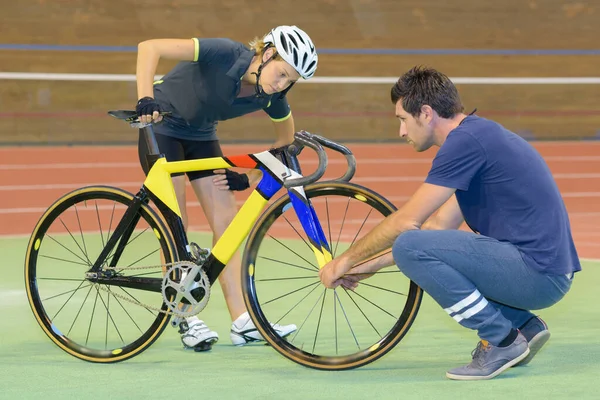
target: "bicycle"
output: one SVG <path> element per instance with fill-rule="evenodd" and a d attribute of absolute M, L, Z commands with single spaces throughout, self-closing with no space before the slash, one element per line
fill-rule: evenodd
<path fill-rule="evenodd" d="M 147 157 L 152 167 L 136 195 L 111 186 L 88 186 L 70 192 L 60 198 L 43 214 L 32 233 L 26 253 L 25 276 L 27 297 L 36 320 L 53 343 L 72 356 L 91 362 L 106 363 L 123 361 L 138 355 L 154 343 L 170 322 L 175 327 L 183 317 L 199 313 L 207 304 L 211 287 L 229 260 L 247 238 L 242 263 L 243 294 L 250 317 L 268 344 L 288 359 L 305 366 L 325 370 L 340 370 L 361 367 L 383 356 L 401 341 L 416 317 L 422 298 L 422 290 L 392 266 L 377 272 L 354 291 L 324 288 L 319 282 L 318 269 L 357 239 L 367 225 L 376 223 L 396 210 L 392 204 L 372 190 L 350 182 L 357 168 L 354 156 L 346 146 L 300 130 L 291 145 L 252 154 L 174 162 L 168 162 L 159 152 L 151 125 L 141 125 L 135 112 L 120 110 L 108 114 L 141 129 L 151 154 Z M 171 173 L 233 167 L 261 169 L 262 178 L 240 209 L 228 228 L 212 249 L 204 249 L 187 239 L 171 179 Z M 348 166 L 340 179 L 317 182 L 324 174 L 329 160 L 324 147 L 344 155 Z M 299 155 L 306 146 L 316 152 L 318 159 L 317 169 L 306 177 L 301 174 Z M 301 323 L 295 332 L 286 338 L 279 337 L 270 324 L 284 321 Z M 267 205 L 283 186 L 288 192 Z M 347 227 L 357 228 L 356 233 L 345 234 Z M 327 222 L 327 235 L 321 223 L 324 216 Z M 295 219 L 285 213 L 290 209 L 295 211 Z"/>

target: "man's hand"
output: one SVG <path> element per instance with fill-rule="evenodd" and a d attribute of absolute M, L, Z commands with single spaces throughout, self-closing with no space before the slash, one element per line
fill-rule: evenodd
<path fill-rule="evenodd" d="M 381 254 L 376 257 L 366 261 L 361 262 L 354 266 L 349 266 L 342 256 L 325 265 L 321 270 L 319 274 L 322 282 L 327 288 L 334 288 L 340 285 L 347 289 L 353 290 L 359 285 L 359 281 L 366 279 L 372 276 L 379 270 L 388 266 L 395 265 L 391 251 L 387 251 Z"/>
<path fill-rule="evenodd" d="M 335 288 L 340 285 L 346 288 L 353 290 L 358 284 L 358 279 L 354 276 L 343 276 L 350 267 L 346 262 L 344 258 L 340 256 L 340 258 L 335 259 L 323 266 L 319 272 L 320 279 L 324 286 L 331 289 Z"/>

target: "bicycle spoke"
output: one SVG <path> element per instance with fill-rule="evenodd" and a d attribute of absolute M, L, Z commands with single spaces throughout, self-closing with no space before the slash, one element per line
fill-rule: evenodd
<path fill-rule="evenodd" d="M 93 285 L 90 284 L 89 287 L 90 288 L 87 293 L 81 304 L 81 305 L 67 333 L 67 335 L 69 335 L 75 324 L 80 314 L 80 313 L 84 306 L 87 300 L 87 299 L 93 288 Z"/>
<path fill-rule="evenodd" d="M 297 268 L 313 272 L 315 272 L 315 270 L 310 268 L 308 268 L 294 264 L 278 260 L 268 257 L 261 256 L 257 258 L 259 258 L 264 259 L 270 261 L 277 262 L 275 263 L 286 265 Z"/>
<path fill-rule="evenodd" d="M 344 292 L 345 291 L 347 295 L 354 304 L 359 311 L 367 321 L 374 330 L 378 336 L 379 335 L 380 335 L 379 331 L 377 329 L 371 321 L 369 317 L 364 313 L 362 309 L 356 302 L 352 297 L 348 291 L 348 290 L 344 288 Z"/>
<path fill-rule="evenodd" d="M 82 280 L 76 289 L 73 290 L 71 294 L 65 301 L 61 307 L 59 309 L 54 315 L 51 319 L 54 320 L 66 305 L 69 301 L 81 287 L 84 283 L 86 281 Z"/>
<path fill-rule="evenodd" d="M 298 292 L 307 288 L 314 285 L 316 285 L 321 282 L 319 281 L 317 281 L 310 284 L 304 286 L 298 289 L 292 291 L 280 296 L 270 300 L 263 303 L 263 305 L 266 305 L 270 303 Z"/>
<path fill-rule="evenodd" d="M 348 200 L 346 206 L 346 207 L 342 221 L 342 222 L 338 236 L 335 247 L 333 257 L 334 259 L 337 253 L 337 249 L 338 247 L 345 222 L 347 214 L 349 208 L 350 200 L 351 200 L 348 196 Z"/>
<path fill-rule="evenodd" d="M 149 228 L 145 228 L 144 230 L 140 232 L 133 238 L 128 241 L 125 246 L 127 246 L 129 245 L 136 240 L 143 234 L 148 231 Z"/>
<path fill-rule="evenodd" d="M 108 335 L 108 319 L 110 318 L 111 321 L 122 343 L 124 343 L 124 340 L 112 317 L 112 315 L 110 312 L 109 304 L 106 303 L 102 297 L 100 293 L 100 291 L 98 291 L 98 296 L 100 299 L 107 313 L 106 327 L 105 336 L 105 348 L 106 350 Z M 107 295 L 108 302 L 110 298 L 110 296 Z"/>
<path fill-rule="evenodd" d="M 328 202 L 327 198 L 325 198 L 326 210 L 326 216 L 328 228 L 329 238 L 330 247 L 331 246 L 333 245 L 331 230 L 331 224 L 329 212 Z"/>
<path fill-rule="evenodd" d="M 81 282 L 85 281 L 85 279 L 67 278 L 44 278 L 46 277 L 41 278 L 37 277 L 39 278 L 35 278 L 39 281 L 41 280 L 42 281 L 46 280 L 47 281 L 68 281 Z"/>
<path fill-rule="evenodd" d="M 326 291 L 327 289 L 325 288 L 321 294 L 317 299 L 315 303 L 304 320 L 303 322 L 294 335 L 292 339 L 292 341 L 296 338 L 299 333 L 314 310 L 319 301 Z"/>
<path fill-rule="evenodd" d="M 60 217 L 59 219 L 63 226 L 75 243 L 79 249 L 86 259 L 86 260 L 83 261 L 86 262 L 87 260 L 88 265 L 93 265 L 87 256 L 86 252 L 83 250 L 69 229 L 66 225 L 62 220 Z M 72 252 L 69 250 L 68 250 L 68 251 Z"/>
<path fill-rule="evenodd" d="M 357 292 L 347 292 L 348 293 L 350 297 L 352 297 L 351 294 L 352 293 L 355 295 L 356 295 L 369 303 L 385 313 L 391 317 L 395 319 L 399 318 L 396 316 L 395 316 L 386 310 L 374 303 L 364 296 Z"/>
<path fill-rule="evenodd" d="M 320 283 L 318 282 L 317 281 L 314 285 L 313 289 L 312 289 L 303 297 L 293 306 L 281 317 L 278 319 L 277 319 L 276 323 L 278 323 L 280 322 L 303 301 L 317 288 L 320 286 L 316 284 Z"/>
<path fill-rule="evenodd" d="M 371 213 L 373 210 L 374 209 L 370 209 L 369 212 L 363 221 L 358 231 L 354 237 L 350 244 L 350 248 L 354 244 L 358 236 L 362 230 Z"/>
<path fill-rule="evenodd" d="M 105 351 L 108 347 L 108 325 L 109 327 L 108 321 L 109 317 L 110 313 L 110 300 L 111 296 L 107 295 L 107 315 L 105 329 Z M 110 316 L 112 318 L 110 318 L 114 325 L 114 319 L 113 321 L 112 316 Z M 124 342 L 122 337 L 121 337 L 121 341 L 122 343 Z M 118 331 L 117 329 L 117 333 L 121 336 Z M 116 329 L 116 324 L 115 327 Z"/>
<path fill-rule="evenodd" d="M 336 355 L 339 354 L 338 346 L 338 342 L 337 321 L 337 308 L 336 299 L 338 298 L 337 291 L 334 290 L 334 297 L 333 301 L 334 311 L 334 333 L 335 343 Z"/>
<path fill-rule="evenodd" d="M 307 247 L 308 249 L 312 251 L 312 249 L 310 245 L 304 238 L 300 233 L 287 218 L 286 216 L 283 216 L 284 219 L 288 224 L 294 231 L 297 235 L 304 243 Z"/>
<path fill-rule="evenodd" d="M 92 264 L 89 262 L 89 258 L 87 261 L 82 258 L 64 245 L 57 240 L 53 238 L 50 234 L 46 233 L 45 237 L 46 236 L 50 239 L 52 240 L 59 245 L 79 259 L 84 263 L 86 263 L 85 265 L 89 266 Z M 72 235 L 70 236 L 74 239 Z M 80 249 L 81 250 L 82 249 L 78 246 Z"/>
<path fill-rule="evenodd" d="M 113 203 L 113 208 L 111 212 L 111 217 L 109 222 L 109 226 L 106 238 L 107 244 L 110 239 L 111 235 L 112 222 L 113 222 L 115 207 L 116 209 L 116 203 Z M 109 252 L 109 257 L 104 261 L 103 266 L 109 265 L 108 264 L 108 260 L 109 262 L 112 257 Z M 114 250 L 111 250 L 111 254 L 112 252 Z"/>
<path fill-rule="evenodd" d="M 109 255 L 106 259 L 104 263 L 105 265 L 109 263 L 113 258 L 115 254 L 117 247 L 118 246 L 114 246 Z M 143 232 L 138 233 L 135 237 L 130 239 L 125 245 L 124 247 L 126 247 L 129 245 L 138 238 L 150 228 L 147 228 L 142 231 Z"/>
<path fill-rule="evenodd" d="M 67 262 L 65 263 L 70 263 L 78 265 L 83 265 L 81 266 L 89 267 L 89 265 L 84 263 L 81 263 L 76 261 L 70 260 L 54 257 L 44 255 L 40 255 L 41 258 L 46 258 L 58 261 Z"/>
<path fill-rule="evenodd" d="M 338 302 L 343 313 L 349 328 L 354 339 L 356 345 L 358 349 L 360 349 L 360 345 L 358 341 L 357 337 L 353 329 L 352 328 L 350 321 L 344 308 L 338 296 Z"/>
<path fill-rule="evenodd" d="M 160 252 L 160 248 L 159 248 L 133 262 L 118 272 L 124 271 L 123 270 L 131 267 L 143 260 L 158 252 Z"/>
<path fill-rule="evenodd" d="M 116 203 L 113 203 L 113 208 L 111 212 L 111 217 L 109 223 L 108 231 L 107 233 L 106 240 L 108 241 L 110 237 L 110 231 L 111 231 L 114 214 L 115 209 L 116 207 Z"/>
<path fill-rule="evenodd" d="M 286 245 L 281 242 L 277 239 L 270 235 L 269 236 L 270 238 L 274 240 L 279 244 L 297 256 L 303 260 L 308 264 L 313 267 L 313 269 L 317 271 L 319 270 L 317 266 L 309 261 L 290 248 Z"/>
<path fill-rule="evenodd" d="M 90 316 L 90 320 L 87 334 L 85 344 L 88 345 L 89 339 L 89 337 L 91 330 L 93 319 L 95 315 L 97 300 L 100 294 L 98 288 L 94 288 L 96 289 L 96 296 L 94 302 L 94 304 L 91 315 Z"/>
<path fill-rule="evenodd" d="M 264 282 L 277 281 L 292 280 L 309 279 L 313 279 L 316 277 L 312 276 L 301 276 L 299 277 L 289 277 L 281 278 L 261 279 L 257 279 L 256 282 Z"/>
<path fill-rule="evenodd" d="M 75 204 L 74 207 L 77 218 L 78 223 L 80 231 L 80 233 L 84 249 L 84 254 L 88 260 L 89 261 L 90 261 L 88 256 L 87 258 L 87 254 L 88 254 L 86 245 L 85 240 L 83 236 L 83 230 L 81 226 L 81 223 L 77 207 L 77 204 Z"/>
<path fill-rule="evenodd" d="M 100 234 L 102 244 L 102 248 L 106 247 L 105 246 L 104 238 L 101 223 L 100 218 L 97 201 L 95 201 L 95 206 L 96 210 L 97 218 Z"/>
<path fill-rule="evenodd" d="M 119 287 L 119 289 L 120 289 L 124 292 L 134 301 L 135 301 L 138 306 L 142 306 L 142 308 L 154 315 L 155 313 L 155 311 L 149 309 L 140 301 L 134 296 L 130 293 L 124 288 L 123 287 Z"/>
<path fill-rule="evenodd" d="M 105 285 L 110 294 L 114 297 L 115 301 L 120 305 L 122 309 L 127 315 L 131 321 L 142 334 L 143 332 L 141 328 L 140 328 L 131 315 L 123 305 L 119 298 L 119 297 L 116 296 L 108 285 Z"/>
<path fill-rule="evenodd" d="M 56 295 L 42 299 L 42 301 L 52 300 L 53 299 L 79 290 L 80 289 L 75 289 L 73 290 L 69 290 L 65 292 L 60 293 Z M 82 287 L 81 289 L 88 288 L 86 287 L 92 286 L 91 282 L 90 285 Z M 85 280 L 82 280 L 82 282 L 85 282 Z"/>
<path fill-rule="evenodd" d="M 363 281 L 361 281 L 360 284 L 373 288 L 395 294 L 406 297 L 409 295 L 399 292 L 393 290 L 370 284 L 367 283 Z"/>
<path fill-rule="evenodd" d="M 316 345 L 317 340 L 318 338 L 318 334 L 321 322 L 326 296 L 327 291 L 325 291 L 325 292 L 322 299 L 320 312 L 316 329 L 312 352 L 314 353 Z"/>

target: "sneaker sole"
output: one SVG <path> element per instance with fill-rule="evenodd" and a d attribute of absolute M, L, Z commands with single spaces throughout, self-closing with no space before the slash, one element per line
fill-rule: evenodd
<path fill-rule="evenodd" d="M 237 347 L 239 347 L 244 346 L 248 344 L 258 343 L 265 342 L 262 344 L 266 345 L 270 345 L 269 344 L 265 339 L 258 339 L 254 340 L 246 341 L 240 336 L 236 333 L 234 333 L 235 335 L 241 339 L 242 340 L 236 343 L 231 337 L 232 344 Z M 293 330 L 285 335 L 279 337 L 286 339 L 284 338 L 286 338 L 296 331 L 297 330 Z"/>
<path fill-rule="evenodd" d="M 186 346 L 188 345 L 183 344 L 184 350 L 192 350 L 196 352 L 202 352 L 211 350 L 213 345 L 218 342 L 218 338 L 212 338 L 214 339 L 209 339 L 199 343 L 194 347 Z"/>
<path fill-rule="evenodd" d="M 533 337 L 529 343 L 530 352 L 528 356 L 519 363 L 514 366 L 523 366 L 529 363 L 534 357 L 537 353 L 545 344 L 549 340 L 550 336 L 550 332 L 547 330 L 539 332 L 536 336 Z"/>
<path fill-rule="evenodd" d="M 520 362 L 528 356 L 530 352 L 529 347 L 523 354 L 516 358 L 508 362 L 504 365 L 492 373 L 488 375 L 484 376 L 464 375 L 457 375 L 446 372 L 446 377 L 453 380 L 470 380 L 468 381 L 477 380 L 486 380 L 491 379 Z"/>

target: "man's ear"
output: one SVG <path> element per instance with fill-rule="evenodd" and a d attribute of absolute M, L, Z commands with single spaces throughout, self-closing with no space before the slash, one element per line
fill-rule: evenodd
<path fill-rule="evenodd" d="M 434 111 L 431 106 L 427 105 L 423 105 L 421 108 L 421 112 L 426 121 L 428 122 L 432 120 L 434 116 Z"/>

